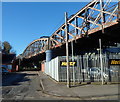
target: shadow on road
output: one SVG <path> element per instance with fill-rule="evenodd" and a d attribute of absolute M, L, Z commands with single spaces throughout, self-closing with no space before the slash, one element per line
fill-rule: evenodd
<path fill-rule="evenodd" d="M 21 82 L 29 81 L 31 80 L 27 77 L 25 76 L 33 76 L 38 74 L 33 74 L 19 73 L 9 73 L 7 74 L 3 74 L 2 77 L 2 86 L 7 86 L 20 85 Z"/>

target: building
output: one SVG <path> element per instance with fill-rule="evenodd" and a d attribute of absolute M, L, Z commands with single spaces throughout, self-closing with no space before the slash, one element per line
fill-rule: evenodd
<path fill-rule="evenodd" d="M 2 65 L 0 67 L 2 68 L 2 72 L 11 72 L 16 71 L 16 67 L 13 62 L 14 62 L 15 57 L 16 59 L 16 54 L 10 54 L 2 53 Z"/>

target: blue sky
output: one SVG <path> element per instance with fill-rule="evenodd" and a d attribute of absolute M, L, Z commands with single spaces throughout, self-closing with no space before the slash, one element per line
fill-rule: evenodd
<path fill-rule="evenodd" d="M 68 12 L 68 14 L 69 16 L 76 13 L 77 12 L 88 3 L 86 2 L 3 2 L 2 5 L 2 41 L 7 41 L 12 45 L 14 50 L 16 50 L 17 55 L 22 53 L 29 43 L 36 39 L 37 39 L 42 36 L 48 36 L 52 35 L 55 30 L 61 26 L 64 22 L 64 12 Z"/>

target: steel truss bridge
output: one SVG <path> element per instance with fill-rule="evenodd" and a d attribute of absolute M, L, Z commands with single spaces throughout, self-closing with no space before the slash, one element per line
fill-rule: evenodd
<path fill-rule="evenodd" d="M 78 53 L 78 50 L 85 49 L 85 50 L 90 47 L 96 47 L 97 49 L 98 45 L 96 42 L 97 42 L 98 38 L 102 38 L 103 40 L 104 45 L 106 45 L 110 44 L 110 40 L 112 42 L 119 42 L 120 34 L 120 23 L 119 25 L 120 17 L 120 1 L 116 2 L 112 2 L 115 0 L 93 0 L 90 2 L 84 7 L 75 14 L 70 16 L 67 20 L 67 24 L 65 23 L 58 28 L 50 37 L 45 37 L 35 40 L 28 45 L 24 51 L 21 56 L 25 59 L 29 59 L 37 57 L 40 57 L 41 60 L 45 60 L 45 51 L 49 49 L 52 49 L 56 51 L 56 54 L 61 55 L 64 53 L 65 53 L 66 33 L 66 27 L 68 31 L 68 43 L 73 42 L 74 44 L 75 51 L 74 52 Z"/>

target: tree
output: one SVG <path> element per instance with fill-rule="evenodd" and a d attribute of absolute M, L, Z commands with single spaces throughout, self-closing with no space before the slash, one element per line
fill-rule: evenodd
<path fill-rule="evenodd" d="M 8 54 L 9 54 L 11 49 L 12 49 L 12 47 L 9 42 L 5 41 L 1 44 L 3 44 L 3 51 Z"/>

